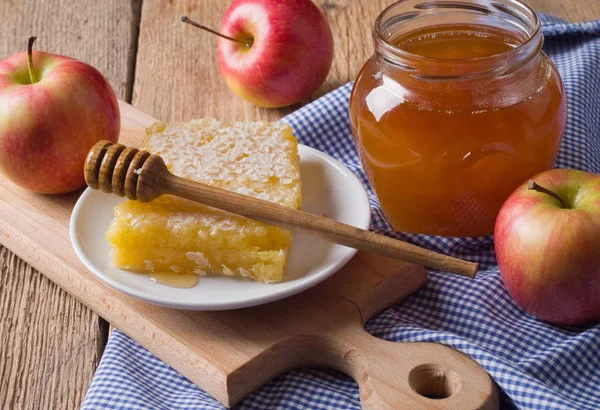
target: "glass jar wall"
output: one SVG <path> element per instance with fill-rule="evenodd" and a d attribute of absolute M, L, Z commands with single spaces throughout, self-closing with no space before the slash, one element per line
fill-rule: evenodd
<path fill-rule="evenodd" d="M 376 52 L 359 73 L 353 88 L 350 109 L 353 132 L 365 171 L 379 198 L 386 217 L 397 231 L 456 236 L 470 236 L 492 233 L 499 207 L 515 188 L 532 176 L 553 166 L 564 130 L 566 111 L 563 87 L 557 70 L 541 49 L 543 41 L 539 20 L 532 10 L 516 0 L 493 0 L 429 2 L 405 0 L 388 7 L 378 18 L 374 31 Z"/>

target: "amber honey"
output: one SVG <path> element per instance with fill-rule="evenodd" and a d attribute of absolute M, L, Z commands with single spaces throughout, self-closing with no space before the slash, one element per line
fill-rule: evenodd
<path fill-rule="evenodd" d="M 397 55 L 386 59 L 385 50 L 373 57 L 363 68 L 356 80 L 351 101 L 351 118 L 357 146 L 369 180 L 378 196 L 386 217 L 397 231 L 457 236 L 471 236 L 492 233 L 499 207 L 515 188 L 532 176 L 552 167 L 557 155 L 565 123 L 565 105 L 562 83 L 556 70 L 550 61 L 539 49 L 531 51 L 531 56 L 518 54 L 519 39 L 501 28 L 472 24 L 453 24 L 428 27 L 411 31 L 386 41 L 387 50 L 397 50 Z M 405 58 L 400 65 L 394 65 L 394 57 Z"/>

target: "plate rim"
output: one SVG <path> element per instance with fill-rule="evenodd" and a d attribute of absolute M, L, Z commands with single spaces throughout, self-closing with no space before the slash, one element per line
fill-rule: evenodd
<path fill-rule="evenodd" d="M 69 235 L 72 246 L 78 258 L 89 272 L 95 277 L 109 286 L 118 291 L 146 302 L 161 306 L 178 309 L 200 311 L 213 311 L 237 309 L 260 305 L 276 301 L 302 292 L 326 280 L 345 266 L 356 253 L 356 249 L 346 247 L 346 254 L 337 260 L 328 267 L 323 269 L 323 273 L 301 280 L 298 284 L 274 293 L 269 293 L 247 298 L 236 302 L 216 302 L 207 303 L 200 301 L 179 301 L 167 300 L 155 294 L 136 289 L 115 280 L 105 273 L 103 269 L 99 268 L 87 257 L 76 231 L 77 220 L 80 216 L 81 209 L 86 202 L 86 198 L 95 191 L 87 187 L 78 199 L 72 211 L 69 222 Z M 371 206 L 368 194 L 362 181 L 345 164 L 326 153 L 302 144 L 298 144 L 299 148 L 306 149 L 330 164 L 350 178 L 354 184 L 361 188 L 359 198 L 353 198 L 353 202 L 360 201 L 368 211 L 361 219 L 361 226 L 356 227 L 369 230 L 371 222 Z"/>

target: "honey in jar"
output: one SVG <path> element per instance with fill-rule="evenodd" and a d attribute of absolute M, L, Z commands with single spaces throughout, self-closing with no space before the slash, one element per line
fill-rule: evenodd
<path fill-rule="evenodd" d="M 493 231 L 496 216 L 503 202 L 519 185 L 536 174 L 552 167 L 556 158 L 565 124 L 566 111 L 563 87 L 559 74 L 541 48 L 543 40 L 538 19 L 533 11 L 521 3 L 513 0 L 480 1 L 470 3 L 405 1 L 392 5 L 381 14 L 375 26 L 376 53 L 363 67 L 355 82 L 350 105 L 351 121 L 356 142 L 368 179 L 378 195 L 383 211 L 394 229 L 406 232 L 458 236 L 471 236 L 487 234 Z"/>

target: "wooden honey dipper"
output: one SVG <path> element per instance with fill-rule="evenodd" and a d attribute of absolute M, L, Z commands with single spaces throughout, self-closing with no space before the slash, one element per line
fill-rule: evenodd
<path fill-rule="evenodd" d="M 268 224 L 288 229 L 297 229 L 316 236 L 327 241 L 364 251 L 378 253 L 396 259 L 425 266 L 442 271 L 473 278 L 477 270 L 477 264 L 461 260 L 428 250 L 405 242 L 316 215 L 245 195 L 178 177 L 171 173 L 160 156 L 144 151 L 107 141 L 99 141 L 89 152 L 85 163 L 84 172 L 87 185 L 92 188 L 142 202 L 148 202 L 164 194 L 177 196 Z"/>

